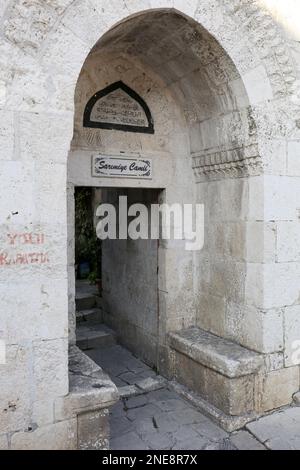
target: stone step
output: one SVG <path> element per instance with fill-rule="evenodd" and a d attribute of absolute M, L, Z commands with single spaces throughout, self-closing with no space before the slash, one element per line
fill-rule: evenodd
<path fill-rule="evenodd" d="M 96 301 L 96 297 L 94 294 L 86 292 L 77 292 L 76 295 L 75 299 L 76 305 L 76 310 L 79 311 L 92 309 L 96 306 L 97 302 Z"/>
<path fill-rule="evenodd" d="M 171 347 L 180 353 L 191 358 L 194 361 L 200 364 L 216 371 L 227 377 L 232 378 L 240 377 L 255 373 L 263 366 L 264 362 L 263 356 L 233 342 L 217 336 L 193 326 L 192 328 L 169 334 L 169 342 Z"/>
<path fill-rule="evenodd" d="M 89 309 L 78 311 L 76 311 L 76 324 L 77 326 L 82 324 L 87 326 L 93 324 L 98 323 L 96 324 L 102 323 L 102 309 L 100 308 L 91 308 L 93 309 Z"/>
<path fill-rule="evenodd" d="M 94 325 L 90 325 L 80 324 L 76 330 L 76 343 L 79 348 L 83 350 L 106 347 L 112 345 L 116 343 L 116 336 L 115 332 L 103 324 Z"/>

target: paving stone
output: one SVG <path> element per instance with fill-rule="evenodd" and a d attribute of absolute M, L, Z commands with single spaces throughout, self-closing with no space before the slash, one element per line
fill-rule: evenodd
<path fill-rule="evenodd" d="M 185 440 L 176 442 L 176 443 L 173 448 L 175 450 L 202 450 L 207 443 L 207 440 L 198 435 L 198 436 L 192 439 Z"/>
<path fill-rule="evenodd" d="M 141 438 L 134 432 L 130 432 L 121 436 L 111 439 L 110 444 L 110 449 L 113 450 L 148 450 L 149 448 Z"/>
<path fill-rule="evenodd" d="M 129 385 L 133 385 L 137 383 L 139 380 L 138 376 L 134 373 L 132 372 L 128 372 L 128 371 L 126 372 L 121 374 L 117 377 L 119 378 L 123 381 Z"/>
<path fill-rule="evenodd" d="M 180 424 L 182 425 L 187 424 L 195 424 L 200 423 L 204 421 L 206 422 L 207 418 L 205 417 L 195 409 L 191 408 L 184 408 L 184 409 L 168 412 L 172 413 L 172 417 Z"/>
<path fill-rule="evenodd" d="M 151 368 L 141 361 L 131 356 L 126 363 L 127 369 L 130 371 L 138 374 L 147 373 L 147 372 L 152 373 L 153 371 Z"/>
<path fill-rule="evenodd" d="M 183 425 L 185 426 L 181 426 L 174 432 L 173 436 L 175 439 L 176 444 L 179 444 L 180 446 L 184 443 L 188 443 L 189 441 L 194 442 L 198 442 L 197 446 L 201 445 L 202 446 L 203 446 L 209 442 L 209 440 L 202 437 L 189 425 Z"/>
<path fill-rule="evenodd" d="M 292 407 L 283 411 L 277 412 L 248 424 L 246 427 L 260 441 L 264 443 L 267 448 L 274 450 L 300 450 L 300 407 Z"/>
<path fill-rule="evenodd" d="M 146 433 L 150 433 L 156 430 L 154 423 L 154 421 L 152 417 L 147 417 L 141 420 L 134 421 L 135 431 L 140 436 L 145 434 Z"/>
<path fill-rule="evenodd" d="M 196 424 L 193 424 L 192 427 L 197 433 L 213 442 L 219 441 L 228 437 L 228 433 L 226 432 L 220 427 L 204 416 L 203 415 L 201 421 Z"/>
<path fill-rule="evenodd" d="M 171 413 L 163 412 L 158 412 L 160 413 L 156 413 L 153 417 L 155 427 L 162 433 L 171 432 L 176 432 L 177 429 L 178 431 L 178 423 L 173 417 Z"/>
<path fill-rule="evenodd" d="M 230 440 L 233 444 L 238 450 L 266 450 L 266 449 L 263 444 L 262 444 L 256 439 L 247 431 L 242 430 L 232 434 L 231 433 Z"/>
<path fill-rule="evenodd" d="M 218 442 L 212 442 L 207 445 L 202 449 L 204 450 L 228 450 L 237 450 L 237 449 L 230 440 L 231 439 L 227 438 L 222 440 Z"/>
<path fill-rule="evenodd" d="M 273 449 L 300 449 L 300 407 L 295 407 L 280 411 L 264 417 L 247 425 L 247 430 L 241 430 L 230 435 L 208 418 L 200 413 L 189 401 L 183 399 L 172 389 L 167 388 L 167 382 L 163 385 L 160 377 L 151 369 L 123 348 L 118 345 L 99 350 L 88 351 L 89 355 L 119 384 L 119 392 L 122 399 L 110 409 L 111 443 L 111 450 L 147 449 L 160 450 L 238 450 L 261 450 L 265 448 L 261 442 L 266 442 L 266 448 Z M 300 399 L 296 394 L 295 403 Z M 153 390 L 157 385 L 161 388 Z"/>
<path fill-rule="evenodd" d="M 172 399 L 178 399 L 180 398 L 178 394 L 175 392 L 166 388 L 165 389 L 155 390 L 157 391 L 150 392 L 147 394 L 149 402 L 151 402 L 164 401 Z"/>
<path fill-rule="evenodd" d="M 155 401 L 156 406 L 158 406 L 161 410 L 166 411 L 174 411 L 188 409 L 192 409 L 187 402 L 183 400 L 180 398 L 170 398 L 172 399 L 161 401 Z"/>
<path fill-rule="evenodd" d="M 148 404 L 148 399 L 146 395 L 140 395 L 130 398 L 126 399 L 124 403 L 125 407 L 126 408 L 128 409 L 137 408 L 145 405 Z"/>
<path fill-rule="evenodd" d="M 157 377 L 157 373 L 153 370 L 149 368 L 148 369 L 138 373 L 139 380 L 141 380 L 146 379 L 150 377 L 154 378 Z"/>
<path fill-rule="evenodd" d="M 133 397 L 134 396 L 138 394 L 138 390 L 135 385 L 130 385 L 122 387 L 121 387 L 118 389 L 120 397 L 123 398 Z"/>
<path fill-rule="evenodd" d="M 122 387 L 127 386 L 126 382 L 125 382 L 118 377 L 112 377 L 112 381 L 114 382 L 117 387 Z"/>
<path fill-rule="evenodd" d="M 115 438 L 123 435 L 124 434 L 134 430 L 132 422 L 127 419 L 126 417 L 122 416 L 117 416 L 115 417 L 111 417 L 110 420 L 110 434 L 111 438 Z"/>
<path fill-rule="evenodd" d="M 157 390 L 164 388 L 166 381 L 163 377 L 159 376 L 155 376 L 157 377 L 148 377 L 136 383 L 137 387 L 146 392 Z"/>
<path fill-rule="evenodd" d="M 165 450 L 170 449 L 173 447 L 174 443 L 174 438 L 173 438 L 171 433 L 162 433 L 157 430 L 153 430 L 153 431 L 145 433 L 142 435 L 142 439 L 146 444 L 148 446 L 152 449 L 155 450 Z"/>
<path fill-rule="evenodd" d="M 124 364 L 120 362 L 118 358 L 120 354 L 117 349 L 117 355 L 115 352 L 116 348 L 120 348 L 118 346 L 114 346 L 106 349 L 100 349 L 86 350 L 86 354 L 98 364 L 105 372 L 109 374 L 112 378 L 117 376 L 122 373 L 126 373 L 128 370 Z"/>
<path fill-rule="evenodd" d="M 113 417 L 121 416 L 125 413 L 124 410 L 124 406 L 122 400 L 119 400 L 117 403 L 110 408 L 110 415 Z"/>
<path fill-rule="evenodd" d="M 137 420 L 141 421 L 143 419 L 147 418 L 152 417 L 159 413 L 160 409 L 153 404 L 149 404 L 142 407 L 131 409 L 127 411 L 127 417 L 132 421 Z"/>

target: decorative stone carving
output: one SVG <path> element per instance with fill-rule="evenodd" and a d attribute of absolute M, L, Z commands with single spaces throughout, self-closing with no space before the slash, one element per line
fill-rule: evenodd
<path fill-rule="evenodd" d="M 227 177 L 237 177 L 261 174 L 263 167 L 261 158 L 256 144 L 239 148 L 226 150 L 218 152 L 197 154 L 192 154 L 193 162 L 193 170 L 197 181 L 201 181 L 207 179 L 217 179 Z"/>

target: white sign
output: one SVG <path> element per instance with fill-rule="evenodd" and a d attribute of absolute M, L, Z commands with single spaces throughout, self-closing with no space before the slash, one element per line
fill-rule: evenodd
<path fill-rule="evenodd" d="M 132 97 L 127 94 L 121 89 L 117 89 L 106 96 L 97 101 L 92 110 L 90 119 L 94 122 L 110 123 L 115 124 L 127 125 L 143 127 L 147 127 L 148 125 L 147 117 L 141 105 L 135 101 Z"/>
<path fill-rule="evenodd" d="M 152 161 L 148 159 L 137 159 L 126 157 L 114 157 L 110 156 L 92 155 L 92 177 L 118 177 L 131 178 L 152 179 Z"/>

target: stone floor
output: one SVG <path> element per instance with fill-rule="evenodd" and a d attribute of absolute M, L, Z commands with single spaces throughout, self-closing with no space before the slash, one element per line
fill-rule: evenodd
<path fill-rule="evenodd" d="M 171 385 L 140 360 L 136 359 L 129 351 L 118 345 L 114 345 L 103 349 L 96 349 L 85 352 L 107 372 L 118 387 L 121 394 L 121 400 L 111 410 L 110 422 L 111 428 L 111 440 L 110 445 L 112 450 L 162 450 L 219 450 L 223 449 L 234 450 L 300 449 L 300 407 L 292 407 L 274 413 L 249 424 L 242 430 L 229 434 L 200 412 L 190 403 L 185 400 L 172 389 Z"/>

